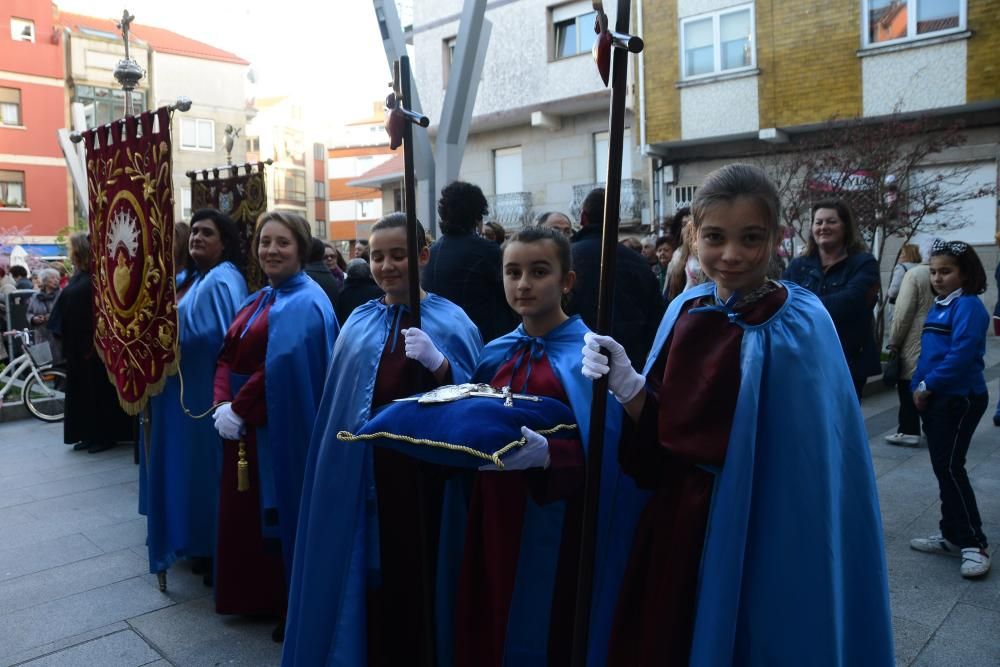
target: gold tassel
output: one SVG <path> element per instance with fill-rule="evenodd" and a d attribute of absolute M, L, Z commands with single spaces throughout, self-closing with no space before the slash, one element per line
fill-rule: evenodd
<path fill-rule="evenodd" d="M 243 492 L 248 491 L 250 487 L 249 474 L 249 465 L 246 456 L 246 447 L 245 442 L 241 439 L 239 443 L 237 470 L 238 475 L 237 492 Z"/>

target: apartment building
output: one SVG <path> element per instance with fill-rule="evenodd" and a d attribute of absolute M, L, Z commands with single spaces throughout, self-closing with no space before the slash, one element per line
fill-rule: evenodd
<path fill-rule="evenodd" d="M 637 24 L 647 43 L 642 58 L 638 105 L 642 119 L 639 141 L 653 173 L 650 194 L 656 216 L 666 215 L 690 201 L 705 174 L 724 163 L 789 147 L 823 129 L 830 119 L 864 118 L 877 125 L 898 110 L 905 117 L 930 116 L 963 124 L 968 142 L 929 159 L 923 170 L 931 178 L 937 170 L 960 164 L 972 174 L 963 187 L 997 184 L 1000 135 L 1000 0 L 839 0 L 796 3 L 760 0 L 638 0 Z M 963 203 L 961 213 L 974 224 L 952 233 L 972 243 L 992 245 L 997 228 L 997 197 L 984 197 Z"/>
<path fill-rule="evenodd" d="M 590 0 L 563 2 L 548 0 L 517 0 L 488 3 L 485 16 L 492 28 L 459 177 L 479 185 L 490 200 L 491 218 L 512 229 L 520 226 L 544 211 L 558 210 L 576 217 L 585 194 L 605 180 L 607 167 L 609 90 L 602 83 L 591 55 L 595 14 Z M 432 139 L 436 132 L 458 32 L 462 0 L 426 0 L 413 5 L 414 74 L 424 112 L 430 118 Z M 621 226 L 635 228 L 650 221 L 644 181 L 648 170 L 640 157 L 633 94 L 629 95 L 623 174 Z"/>
<path fill-rule="evenodd" d="M 224 144 L 226 127 L 245 128 L 248 116 L 246 86 L 249 62 L 239 56 L 162 28 L 135 23 L 130 27 L 130 55 L 147 72 L 132 95 L 135 113 L 172 104 L 180 97 L 192 99 L 192 108 L 186 113 L 175 112 L 172 120 L 174 211 L 175 220 L 185 220 L 191 216 L 191 191 L 186 172 L 215 168 L 226 163 Z M 115 19 L 57 12 L 57 19 L 65 33 L 67 44 L 67 87 L 71 102 L 83 104 L 88 127 L 107 123 L 123 116 L 126 111 L 124 94 L 113 76 L 113 70 L 124 54 L 123 41 Z M 232 160 L 235 165 L 246 161 L 245 129 L 233 145 Z"/>
<path fill-rule="evenodd" d="M 0 5 L 0 236 L 7 242 L 20 244 L 31 254 L 46 256 L 65 255 L 64 249 L 54 244 L 55 239 L 73 222 L 73 206 L 68 171 L 57 140 L 57 130 L 67 126 L 68 113 L 64 83 L 63 35 L 55 22 L 50 4 L 27 0 L 7 0 Z M 8 248 L 0 248 L 0 254 L 9 255 Z"/>

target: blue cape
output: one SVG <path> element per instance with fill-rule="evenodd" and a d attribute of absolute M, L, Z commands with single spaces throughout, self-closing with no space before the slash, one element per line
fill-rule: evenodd
<path fill-rule="evenodd" d="M 633 481 L 622 473 L 618 463 L 618 450 L 623 412 L 621 405 L 609 395 L 606 414 L 595 570 L 588 655 L 588 664 L 601 665 L 605 663 L 611 624 L 621 579 L 629 556 L 635 526 L 649 493 L 638 490 Z M 540 506 L 529 497 L 526 506 L 516 580 L 509 616 L 504 663 L 516 665 L 548 665 L 547 654 L 551 607 L 566 503 L 559 501 Z M 583 337 L 590 330 L 577 315 L 535 342 L 536 349 L 542 349 L 567 396 L 579 427 L 585 456 L 588 452 L 593 383 L 581 374 Z M 458 484 L 449 482 L 438 570 L 438 647 L 439 665 L 452 664 L 452 634 L 453 602 L 464 542 L 465 512 L 456 512 Z M 522 326 L 487 345 L 474 375 L 474 382 L 489 382 L 497 372 L 530 338 Z"/>
<path fill-rule="evenodd" d="M 214 555 L 221 449 L 211 416 L 196 421 L 184 414 L 180 402 L 180 375 L 168 377 L 161 393 L 150 400 L 152 417 L 149 453 L 150 461 L 146 460 L 145 446 L 140 445 L 140 513 L 147 514 L 147 542 L 150 572 L 165 570 L 178 558 L 209 557 Z M 227 331 L 241 302 L 247 296 L 246 283 L 232 262 L 223 262 L 205 274 L 197 275 L 177 306 L 180 338 L 180 373 L 184 380 L 184 404 L 193 414 L 201 414 L 213 405 L 215 365 Z"/>
<path fill-rule="evenodd" d="M 339 326 L 328 298 L 321 288 L 302 271 L 275 287 L 264 287 L 265 299 L 274 298 L 268 316 L 268 338 L 265 365 L 265 394 L 268 415 L 266 425 L 257 429 L 262 509 L 277 508 L 285 570 L 286 584 L 290 577 L 301 493 L 312 431 Z M 251 306 L 259 292 L 248 298 L 243 307 Z"/>
<path fill-rule="evenodd" d="M 691 664 L 700 666 L 822 664 L 855 665 L 893 665 L 893 643 L 881 518 L 867 435 L 847 365 L 839 350 L 837 334 L 829 315 L 817 296 L 792 283 L 781 282 L 788 291 L 787 301 L 767 322 L 754 326 L 732 319 L 743 328 L 740 388 L 724 467 L 717 473 L 700 573 Z M 691 289 L 672 302 L 660 326 L 644 371 L 649 373 L 672 330 L 684 302 L 714 293 L 715 284 L 707 283 Z"/>
<path fill-rule="evenodd" d="M 377 528 L 375 513 L 375 493 L 371 448 L 337 441 L 338 430 L 357 431 L 370 418 L 372 397 L 380 358 L 392 329 L 396 306 L 389 307 L 377 299 L 358 307 L 349 317 L 336 343 L 310 447 L 302 498 L 282 660 L 283 665 L 342 665 L 351 667 L 366 664 L 366 594 L 369 573 L 377 570 Z M 457 305 L 430 293 L 421 303 L 421 327 L 450 362 L 453 382 L 468 382 L 482 346 L 478 330 Z"/>

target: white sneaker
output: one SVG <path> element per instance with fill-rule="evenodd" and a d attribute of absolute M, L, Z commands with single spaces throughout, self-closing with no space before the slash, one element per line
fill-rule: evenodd
<path fill-rule="evenodd" d="M 923 538 L 917 538 L 911 539 L 910 544 L 911 548 L 923 552 L 932 553 L 957 557 L 963 556 L 963 549 L 947 541 L 942 535 L 938 534 Z"/>
<path fill-rule="evenodd" d="M 961 570 L 961 575 L 966 578 L 976 578 L 984 575 L 990 570 L 990 557 L 984 549 L 974 548 L 965 548 L 961 550 L 962 559 Z"/>
<path fill-rule="evenodd" d="M 912 447 L 918 447 L 920 443 L 921 439 L 919 435 L 911 435 L 900 433 L 896 433 L 896 434 L 885 436 L 885 441 L 890 444 L 899 446 Z"/>

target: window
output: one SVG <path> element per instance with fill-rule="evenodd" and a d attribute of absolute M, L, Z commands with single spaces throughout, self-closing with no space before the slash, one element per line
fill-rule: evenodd
<path fill-rule="evenodd" d="M 442 41 L 442 68 L 443 80 L 442 85 L 446 87 L 450 76 L 450 72 L 454 59 L 457 37 L 452 37 Z"/>
<path fill-rule="evenodd" d="M 124 116 L 126 112 L 124 91 L 107 88 L 80 85 L 75 87 L 72 101 L 81 103 L 84 107 L 87 127 L 92 128 L 109 123 Z M 146 99 L 144 92 L 132 92 L 133 107 L 138 112 L 145 111 Z"/>
<path fill-rule="evenodd" d="M 321 240 L 325 240 L 327 237 L 327 225 L 326 221 L 318 218 L 315 222 L 315 237 Z"/>
<path fill-rule="evenodd" d="M 495 191 L 496 195 L 523 191 L 523 178 L 521 152 L 521 146 L 494 150 L 495 184 Z"/>
<path fill-rule="evenodd" d="M 698 187 L 697 185 L 678 185 L 673 187 L 673 210 L 676 211 L 681 208 L 690 206 L 693 200 Z"/>
<path fill-rule="evenodd" d="M 246 138 L 247 146 L 247 151 L 250 153 L 260 153 L 260 138 L 257 136 L 251 136 Z"/>
<path fill-rule="evenodd" d="M 596 13 L 591 8 L 591 1 L 574 3 L 553 8 L 551 16 L 554 33 L 554 59 L 566 58 L 580 54 L 590 52 L 597 36 L 595 30 Z"/>
<path fill-rule="evenodd" d="M 605 183 L 607 176 L 609 133 L 606 131 L 594 133 L 594 153 L 595 181 Z M 621 178 L 632 178 L 630 129 L 626 129 L 624 134 Z"/>
<path fill-rule="evenodd" d="M 11 28 L 11 36 L 13 40 L 20 41 L 35 42 L 35 33 L 34 22 L 31 20 L 12 17 L 10 22 Z"/>
<path fill-rule="evenodd" d="M 392 192 L 393 198 L 394 211 L 404 211 L 403 191 L 399 188 L 394 188 Z"/>
<path fill-rule="evenodd" d="M 870 45 L 914 39 L 927 35 L 964 29 L 966 21 L 966 0 L 864 0 L 864 28 L 866 44 Z"/>
<path fill-rule="evenodd" d="M 681 30 L 682 72 L 685 79 L 711 75 L 751 68 L 755 62 L 753 42 L 754 29 L 752 8 L 747 6 L 734 9 L 729 9 L 711 14 L 681 20 Z"/>
<path fill-rule="evenodd" d="M 181 149 L 214 151 L 215 147 L 214 142 L 215 136 L 214 121 L 208 119 L 190 118 L 185 118 L 181 117 Z"/>
<path fill-rule="evenodd" d="M 0 125 L 18 126 L 22 125 L 21 112 L 21 96 L 20 89 L 0 87 Z"/>
<path fill-rule="evenodd" d="M 191 219 L 192 211 L 192 204 L 191 189 L 186 187 L 181 187 L 181 218 L 185 220 Z"/>
<path fill-rule="evenodd" d="M 314 160 L 323 161 L 326 157 L 326 153 L 325 148 L 322 144 L 318 143 L 314 143 L 313 147 L 314 155 Z"/>
<path fill-rule="evenodd" d="M 304 172 L 298 170 L 282 169 L 279 168 L 274 170 L 275 178 L 275 198 L 281 200 L 300 202 L 304 203 L 306 200 L 306 184 Z"/>
<path fill-rule="evenodd" d="M 356 212 L 358 220 L 362 220 L 378 218 L 382 215 L 381 199 L 372 199 L 368 200 L 356 200 L 357 209 Z"/>
<path fill-rule="evenodd" d="M 326 199 L 326 184 L 322 181 L 314 181 L 314 194 L 315 198 L 320 199 Z"/>
<path fill-rule="evenodd" d="M 0 206 L 5 207 L 20 208 L 24 208 L 26 204 L 25 191 L 25 179 L 24 172 L 20 171 L 10 171 L 0 170 Z"/>

